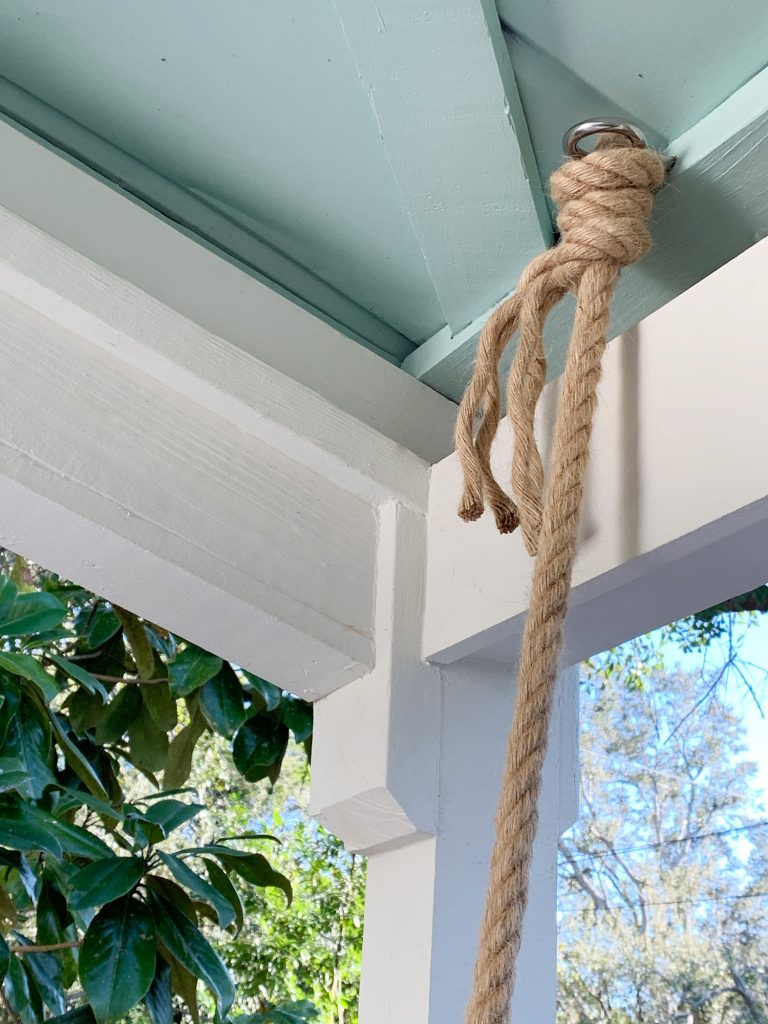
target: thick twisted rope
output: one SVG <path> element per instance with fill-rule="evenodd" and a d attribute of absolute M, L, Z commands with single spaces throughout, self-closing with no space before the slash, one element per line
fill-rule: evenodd
<path fill-rule="evenodd" d="M 611 137 L 582 159 L 567 162 L 552 175 L 550 187 L 559 210 L 560 244 L 535 259 L 524 272 L 514 295 L 493 313 L 481 335 L 475 372 L 462 401 L 457 427 L 457 450 L 464 470 L 465 488 L 458 514 L 467 521 L 480 517 L 487 502 L 501 532 L 510 532 L 520 520 L 528 550 L 537 554 L 517 682 L 517 697 L 496 821 L 496 837 L 467 1024 L 507 1024 L 522 930 L 543 765 L 572 572 L 602 357 L 605 348 L 611 299 L 621 268 L 643 257 L 652 243 L 646 223 L 651 211 L 653 192 L 663 184 L 665 171 L 662 157 L 652 150 L 626 148 Z M 555 424 L 549 477 L 544 494 L 544 472 L 534 432 L 534 413 L 547 374 L 542 335 L 546 314 L 569 291 L 576 293 L 577 307 Z M 499 358 L 516 329 L 521 338 L 508 379 L 507 411 L 515 433 L 511 484 L 517 505 L 493 476 L 489 453 L 500 417 Z M 472 432 L 478 410 L 484 414 L 476 437 Z"/>

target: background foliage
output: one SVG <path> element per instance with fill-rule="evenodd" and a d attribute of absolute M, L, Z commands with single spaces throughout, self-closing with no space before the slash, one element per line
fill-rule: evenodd
<path fill-rule="evenodd" d="M 310 752 L 312 707 L 268 682 L 6 552 L 0 557 L 0 896 L 2 1009 L 14 1024 L 36 1024 L 43 1019 L 104 1024 L 122 1019 L 138 1005 L 154 1024 L 175 1024 L 180 1018 L 228 1020 L 239 1000 L 228 962 L 236 968 L 248 949 L 250 979 L 261 972 L 244 1024 L 294 1024 L 316 1015 L 304 997 L 276 1007 L 269 994 L 302 986 L 274 982 L 274 965 L 254 968 L 253 919 L 259 917 L 264 935 L 294 896 L 286 870 L 293 855 L 307 864 L 322 836 L 308 833 L 290 854 L 280 850 L 278 837 L 251 830 L 246 788 L 218 822 L 205 784 L 199 794 L 188 783 L 193 771 L 212 764 L 207 752 L 215 749 L 244 787 L 278 781 L 291 737 Z M 230 936 L 224 957 L 215 949 L 223 936 Z M 229 777 L 225 796 L 237 790 Z"/>

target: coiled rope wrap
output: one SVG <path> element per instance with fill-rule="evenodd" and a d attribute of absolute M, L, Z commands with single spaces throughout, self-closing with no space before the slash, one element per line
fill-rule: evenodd
<path fill-rule="evenodd" d="M 522 930 L 543 765 L 572 572 L 594 412 L 609 319 L 610 302 L 621 268 L 641 259 L 652 243 L 647 225 L 654 193 L 664 182 L 665 164 L 656 151 L 626 147 L 614 136 L 604 136 L 594 152 L 563 164 L 550 178 L 551 193 L 559 208 L 560 244 L 533 260 L 523 273 L 515 293 L 491 315 L 481 335 L 474 374 L 461 403 L 455 439 L 466 482 L 458 514 L 467 521 L 477 519 L 488 504 L 502 533 L 511 532 L 520 522 L 528 552 L 537 555 L 517 681 L 517 697 L 496 821 L 496 834 L 467 1024 L 507 1024 Z M 547 314 L 568 291 L 576 294 L 577 306 L 554 430 L 552 454 L 546 493 L 543 467 L 534 432 L 534 413 L 546 378 L 546 363 L 542 333 Z M 516 329 L 521 337 L 507 382 L 507 412 L 515 434 L 511 482 L 517 505 L 494 477 L 489 457 L 500 416 L 499 358 Z M 482 423 L 474 436 L 475 417 L 482 408 Z"/>

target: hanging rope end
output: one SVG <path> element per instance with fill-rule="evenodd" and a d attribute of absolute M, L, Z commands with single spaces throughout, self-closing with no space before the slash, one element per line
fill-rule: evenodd
<path fill-rule="evenodd" d="M 517 508 L 509 498 L 504 500 L 497 500 L 492 503 L 492 508 L 498 532 L 502 534 L 511 534 L 516 530 L 520 522 Z"/>
<path fill-rule="evenodd" d="M 476 521 L 483 515 L 484 509 L 483 501 L 469 490 L 465 490 L 458 511 L 459 517 L 465 522 L 472 522 Z"/>

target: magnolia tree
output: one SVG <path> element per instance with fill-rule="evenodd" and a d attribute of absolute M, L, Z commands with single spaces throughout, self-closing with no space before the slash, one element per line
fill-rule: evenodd
<path fill-rule="evenodd" d="M 289 878 L 270 863 L 273 836 L 249 833 L 217 835 L 202 845 L 184 840 L 199 834 L 194 820 L 205 811 L 188 784 L 196 746 L 208 732 L 226 739 L 235 769 L 246 781 L 277 780 L 291 734 L 310 753 L 312 707 L 266 681 L 90 593 L 5 553 L 0 559 L 0 925 L 1 1012 L 15 1024 L 34 1024 L 45 1019 L 70 1024 L 111 1024 L 139 1007 L 154 1024 L 174 1024 L 184 1012 L 197 1024 L 203 1016 L 222 1024 L 230 1019 L 236 993 L 231 974 L 206 935 L 212 924 L 235 937 L 245 925 L 244 900 L 255 890 L 274 889 L 289 904 L 293 895 Z M 295 1024 L 314 1015 L 312 1005 L 302 1000 L 277 1007 L 266 1005 L 240 1020 L 245 1024 Z"/>

